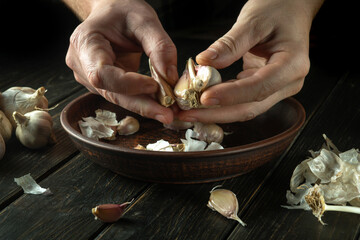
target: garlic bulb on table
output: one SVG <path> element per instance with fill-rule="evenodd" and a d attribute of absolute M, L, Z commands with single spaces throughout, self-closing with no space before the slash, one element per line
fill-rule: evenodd
<path fill-rule="evenodd" d="M 46 91 L 44 87 L 41 87 L 36 90 L 29 87 L 12 87 L 4 91 L 0 96 L 0 109 L 2 109 L 7 117 L 15 129 L 16 124 L 12 116 L 13 112 L 16 111 L 23 114 L 35 110 L 36 108 L 40 108 L 44 109 L 48 108 L 48 101 L 44 95 Z"/>
<path fill-rule="evenodd" d="M 5 142 L 2 136 L 0 134 L 0 160 L 2 159 L 5 153 L 5 148 L 6 150 L 5 143 Z"/>
<path fill-rule="evenodd" d="M 12 129 L 13 129 L 12 125 L 10 121 L 2 111 L 0 109 L 0 135 L 2 135 L 4 141 L 6 142 L 11 138 L 12 134 Z"/>
<path fill-rule="evenodd" d="M 200 99 L 201 93 L 211 86 L 221 83 L 221 76 L 219 72 L 215 68 L 208 66 L 196 65 L 194 61 L 190 58 L 187 62 L 185 70 L 182 76 L 181 76 L 174 89 L 174 95 L 175 93 L 177 103 L 181 109 L 186 110 L 193 108 L 197 108 L 201 107 Z"/>
<path fill-rule="evenodd" d="M 13 113 L 13 117 L 17 124 L 16 131 L 16 136 L 23 145 L 27 147 L 32 149 L 36 149 L 41 148 L 45 146 L 49 143 L 55 143 L 55 137 L 52 129 L 53 123 L 51 115 L 47 111 L 35 110 L 24 114 L 24 115 L 16 111 Z"/>

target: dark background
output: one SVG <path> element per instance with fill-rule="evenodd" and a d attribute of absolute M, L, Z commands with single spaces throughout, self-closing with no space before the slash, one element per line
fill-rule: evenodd
<path fill-rule="evenodd" d="M 69 38 L 73 30 L 80 22 L 75 16 L 61 1 L 49 0 L 19 1 L 1 0 L 0 7 L 2 11 L 0 18 L 1 39 L 0 54 L 5 54 L 9 59 L 28 58 L 50 53 L 55 49 L 62 48 L 65 56 Z M 358 31 L 359 22 L 354 3 L 350 4 L 344 1 L 326 1 L 314 21 L 311 33 L 311 47 L 310 54 L 313 59 L 332 63 L 340 67 L 357 66 L 359 56 Z M 184 29 L 198 27 L 199 31 L 204 31 L 213 25 L 219 27 L 225 32 L 230 28 L 238 13 L 243 2 L 236 1 L 238 6 L 222 1 L 193 1 L 184 0 L 172 5 L 163 2 L 159 8 L 157 1 L 152 1 L 166 30 L 172 33 Z"/>

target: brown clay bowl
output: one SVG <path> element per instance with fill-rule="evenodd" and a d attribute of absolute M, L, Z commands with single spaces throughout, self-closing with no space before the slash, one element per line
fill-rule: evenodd
<path fill-rule="evenodd" d="M 61 124 L 76 146 L 83 154 L 96 163 L 117 173 L 127 177 L 145 181 L 168 183 L 196 183 L 216 181 L 231 178 L 248 172 L 278 157 L 290 144 L 305 121 L 305 112 L 301 104 L 293 98 L 286 99 L 278 103 L 265 113 L 250 121 L 219 125 L 227 132 L 232 132 L 232 134 L 225 136 L 222 144 L 225 149 L 221 150 L 189 152 L 166 152 L 139 150 L 133 149 L 136 145 L 141 144 L 145 146 L 149 143 L 153 143 L 161 139 L 174 143 L 180 142 L 180 138 L 184 138 L 184 131 L 177 132 L 164 128 L 160 122 L 139 116 L 107 101 L 97 95 L 87 93 L 70 102 L 63 110 L 61 114 Z M 140 130 L 133 135 L 119 137 L 114 141 L 97 141 L 86 137 L 82 135 L 78 126 L 78 122 L 82 117 L 95 116 L 95 110 L 100 108 L 116 112 L 118 121 L 128 115 L 132 115 L 140 121 Z"/>

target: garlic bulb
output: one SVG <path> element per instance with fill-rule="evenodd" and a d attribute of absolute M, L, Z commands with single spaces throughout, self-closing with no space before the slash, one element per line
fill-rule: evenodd
<path fill-rule="evenodd" d="M 13 127 L 12 126 L 11 122 L 9 120 L 1 110 L 0 111 L 0 135 L 2 135 L 4 141 L 6 142 L 11 138 L 12 132 Z"/>
<path fill-rule="evenodd" d="M 0 160 L 2 159 L 5 153 L 6 148 L 5 146 L 5 142 L 2 136 L 0 134 Z"/>
<path fill-rule="evenodd" d="M 167 107 L 171 106 L 175 101 L 175 97 L 173 93 L 173 91 L 169 84 L 157 73 L 151 63 L 150 58 L 149 60 L 149 66 L 151 74 L 151 75 L 154 79 L 159 85 L 159 90 L 157 94 L 158 101 L 164 106 Z"/>
<path fill-rule="evenodd" d="M 36 149 L 41 148 L 45 146 L 49 143 L 55 143 L 55 137 L 52 129 L 53 123 L 52 118 L 48 112 L 38 110 L 34 110 L 23 115 L 19 112 L 15 111 L 13 114 L 13 117 L 17 124 L 16 131 L 16 136 L 23 145 L 27 147 L 32 149 Z"/>
<path fill-rule="evenodd" d="M 194 61 L 190 58 L 187 62 L 186 67 L 183 74 L 180 78 L 174 89 L 174 93 L 176 97 L 176 100 L 180 108 L 184 110 L 188 110 L 192 108 L 197 108 L 201 107 L 200 98 L 203 91 L 212 86 L 221 82 L 221 76 L 219 72 L 215 68 L 208 66 L 196 65 Z"/>
<path fill-rule="evenodd" d="M 246 222 L 245 224 L 237 215 L 238 211 L 238 201 L 235 194 L 231 191 L 226 189 L 215 189 L 219 186 L 215 186 L 210 192 L 210 197 L 207 206 L 214 211 L 218 212 L 222 215 L 229 219 L 232 219 L 237 221 L 244 226 L 246 226 Z"/>
<path fill-rule="evenodd" d="M 46 91 L 44 87 L 40 87 L 39 89 L 35 90 L 29 87 L 11 87 L 2 93 L 0 101 L 0 107 L 3 111 L 12 124 L 15 129 L 16 124 L 12 116 L 13 112 L 16 111 L 23 114 L 35 110 L 35 108 L 41 108 L 45 109 L 48 108 L 48 101 L 44 95 Z"/>
<path fill-rule="evenodd" d="M 194 131 L 197 135 L 196 138 L 200 140 L 205 141 L 208 143 L 216 142 L 217 143 L 221 143 L 223 140 L 224 134 L 223 129 L 219 126 L 215 124 L 206 124 L 199 122 L 195 122 L 194 125 Z"/>
<path fill-rule="evenodd" d="M 130 135 L 135 133 L 139 130 L 140 126 L 138 120 L 133 117 L 130 116 L 126 116 L 125 118 L 120 121 L 118 126 L 117 127 L 117 131 L 119 135 Z"/>

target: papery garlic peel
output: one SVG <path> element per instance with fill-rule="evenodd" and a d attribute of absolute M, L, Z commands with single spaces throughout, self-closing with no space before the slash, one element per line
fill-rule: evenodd
<path fill-rule="evenodd" d="M 231 191 L 226 189 L 215 189 L 218 187 L 214 187 L 210 192 L 210 197 L 207 206 L 211 209 L 218 212 L 225 217 L 229 219 L 232 219 L 238 221 L 241 225 L 246 226 L 246 222 L 245 224 L 237 215 L 238 211 L 238 201 L 235 194 Z"/>

